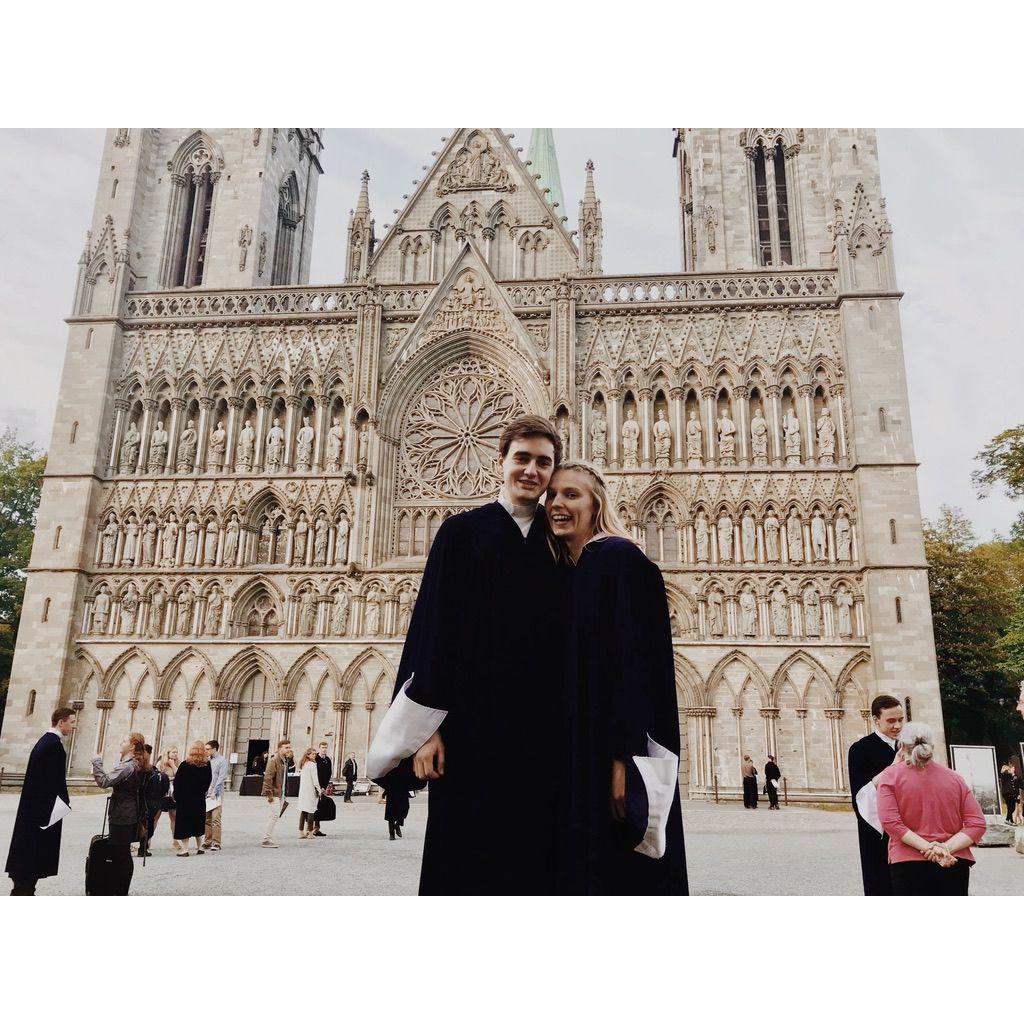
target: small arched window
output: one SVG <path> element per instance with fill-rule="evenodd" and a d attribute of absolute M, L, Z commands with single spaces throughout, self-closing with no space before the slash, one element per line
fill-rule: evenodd
<path fill-rule="evenodd" d="M 62 526 L 58 525 L 55 529 L 54 534 L 53 548 L 55 550 L 59 549 L 60 545 L 62 530 Z"/>
<path fill-rule="evenodd" d="M 29 691 L 26 708 L 26 717 L 30 717 L 34 713 L 36 701 L 36 692 L 34 689 Z"/>
<path fill-rule="evenodd" d="M 118 179 L 114 179 L 112 184 L 111 199 L 116 198 L 117 191 L 118 187 Z"/>
<path fill-rule="evenodd" d="M 87 333 L 85 341 L 85 349 L 87 350 L 91 348 L 92 339 L 93 335 L 93 330 L 94 329 L 90 328 Z"/>
<path fill-rule="evenodd" d="M 771 234 L 764 145 L 760 142 L 754 152 L 754 175 L 758 254 L 758 261 L 761 266 L 769 266 L 772 262 Z"/>
<path fill-rule="evenodd" d="M 48 618 L 51 600 L 49 597 L 44 599 L 41 620 L 43 622 L 47 622 Z"/>
<path fill-rule="evenodd" d="M 856 144 L 852 145 L 852 162 L 855 167 L 860 165 L 859 153 L 858 148 Z"/>
<path fill-rule="evenodd" d="M 785 156 L 781 139 L 776 142 L 774 157 L 776 207 L 778 226 L 779 250 L 780 262 L 785 265 L 792 265 L 792 252 Z"/>
<path fill-rule="evenodd" d="M 912 721 L 912 701 L 910 697 L 906 697 L 904 702 L 905 706 L 905 716 L 907 721 Z"/>
<path fill-rule="evenodd" d="M 897 543 L 897 527 L 895 519 L 890 519 L 889 521 L 890 541 L 893 546 Z"/>
<path fill-rule="evenodd" d="M 878 412 L 878 417 L 879 431 L 883 433 L 888 432 L 888 421 L 887 412 L 884 407 L 879 407 Z"/>
<path fill-rule="evenodd" d="M 877 330 L 877 311 L 875 305 L 870 305 L 868 308 L 868 326 L 871 331 Z"/>
<path fill-rule="evenodd" d="M 292 268 L 295 245 L 295 231 L 300 219 L 298 186 L 293 173 L 279 189 L 279 202 L 273 266 L 271 283 L 275 285 L 292 283 L 293 272 Z"/>
<path fill-rule="evenodd" d="M 895 607 L 896 621 L 898 624 L 903 622 L 903 615 L 901 598 L 897 597 L 895 599 Z"/>
<path fill-rule="evenodd" d="M 71 429 L 69 443 L 73 445 L 76 441 L 78 425 L 78 421 L 74 421 Z"/>

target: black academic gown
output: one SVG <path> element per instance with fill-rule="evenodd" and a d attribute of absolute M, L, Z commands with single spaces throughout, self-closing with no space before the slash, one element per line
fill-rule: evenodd
<path fill-rule="evenodd" d="M 429 784 L 428 813 L 419 891 L 421 895 L 545 895 L 554 891 L 552 762 L 556 711 L 558 574 L 548 543 L 545 511 L 539 507 L 527 538 L 504 507 L 496 502 L 446 519 L 433 541 L 406 640 L 396 683 L 396 695 L 407 685 L 404 695 L 421 707 L 447 712 L 439 729 L 445 745 L 445 775 Z M 388 793 L 395 787 L 416 788 L 409 757 L 381 781 Z"/>
<path fill-rule="evenodd" d="M 848 758 L 848 773 L 854 810 L 857 817 L 858 832 L 864 893 L 869 896 L 893 896 L 888 860 L 888 836 L 879 834 L 874 828 L 862 819 L 856 803 L 856 795 L 864 785 L 869 784 L 874 777 L 894 762 L 896 754 L 894 749 L 874 732 L 853 743 L 849 749 Z"/>
<path fill-rule="evenodd" d="M 62 821 L 46 829 L 41 828 L 49 822 L 57 798 L 70 802 L 66 781 L 66 756 L 63 743 L 53 732 L 47 732 L 37 742 L 30 754 L 18 808 L 5 871 L 13 880 L 26 881 L 57 875 L 58 871 L 62 828 Z"/>
<path fill-rule="evenodd" d="M 570 604 L 562 728 L 567 757 L 561 807 L 559 892 L 580 895 L 688 895 L 688 885 L 678 784 L 679 726 L 670 620 L 664 584 L 659 568 L 631 541 L 613 537 L 588 543 L 576 567 L 565 566 Z M 649 739 L 674 754 L 664 856 L 657 859 L 634 850 L 644 838 L 649 812 L 647 789 L 635 759 L 650 755 Z M 611 763 L 617 759 L 627 764 L 627 821 L 624 826 L 613 821 L 610 810 Z"/>

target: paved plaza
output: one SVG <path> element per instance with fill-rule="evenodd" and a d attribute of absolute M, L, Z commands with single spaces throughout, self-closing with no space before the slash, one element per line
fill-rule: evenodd
<path fill-rule="evenodd" d="M 294 803 L 277 828 L 278 850 L 259 848 L 265 818 L 265 800 L 230 793 L 226 797 L 223 815 L 225 848 L 220 852 L 180 859 L 173 855 L 166 816 L 160 821 L 154 854 L 144 865 L 138 860 L 131 891 L 137 895 L 408 895 L 416 892 L 426 813 L 425 797 L 414 798 L 404 840 L 390 841 L 377 796 L 357 798 L 349 806 L 338 801 L 339 819 L 325 827 L 326 839 L 300 840 Z M 770 814 L 765 805 L 752 812 L 735 803 L 718 805 L 687 801 L 683 806 L 691 891 L 696 895 L 854 895 L 860 892 L 855 819 L 850 811 L 790 807 Z M 65 822 L 60 875 L 40 882 L 39 894 L 82 895 L 88 839 L 99 830 L 103 813 L 103 796 L 92 793 L 72 796 L 74 812 Z M 977 850 L 978 864 L 972 874 L 972 894 L 1003 895 L 1024 892 L 1024 858 L 1008 847 Z M 0 794 L 0 849 L 6 857 L 18 799 L 15 793 Z"/>

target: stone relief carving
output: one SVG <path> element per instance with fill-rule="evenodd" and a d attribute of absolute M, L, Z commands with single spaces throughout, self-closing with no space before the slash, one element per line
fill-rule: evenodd
<path fill-rule="evenodd" d="M 717 422 L 719 453 L 722 465 L 735 465 L 735 440 L 736 428 L 727 408 L 723 408 Z"/>
<path fill-rule="evenodd" d="M 194 421 L 188 420 L 179 440 L 176 460 L 177 472 L 192 472 L 195 464 L 198 437 L 195 428 Z"/>
<path fill-rule="evenodd" d="M 671 457 L 672 432 L 668 422 L 667 415 L 664 410 L 659 410 L 653 428 L 655 452 L 655 469 L 668 469 Z"/>
<path fill-rule="evenodd" d="M 456 153 L 438 182 L 436 194 L 442 196 L 459 191 L 483 189 L 510 193 L 516 191 L 516 185 L 491 149 L 489 141 L 482 133 L 475 131 L 468 136 L 464 146 Z"/>
<path fill-rule="evenodd" d="M 279 472 L 282 466 L 285 444 L 285 436 L 284 431 L 281 427 L 279 418 L 274 417 L 272 426 L 268 432 L 265 445 L 266 449 L 265 469 L 269 472 Z"/>
<path fill-rule="evenodd" d="M 625 469 L 635 469 L 639 467 L 638 453 L 640 433 L 640 428 L 633 408 L 628 408 L 626 415 L 626 419 L 621 428 L 621 434 L 623 449 L 623 464 Z"/>
<path fill-rule="evenodd" d="M 244 271 L 246 266 L 248 250 L 251 244 L 253 235 L 251 227 L 247 224 L 240 229 L 238 238 L 239 256 L 239 261 L 238 268 L 240 272 Z"/>
<path fill-rule="evenodd" d="M 134 421 L 129 422 L 121 447 L 120 462 L 120 472 L 124 474 L 134 472 L 138 459 L 141 440 L 141 436 Z"/>
<path fill-rule="evenodd" d="M 686 447 L 687 463 L 690 468 L 698 467 L 702 464 L 703 454 L 702 427 L 696 412 L 691 410 L 686 427 Z"/>
<path fill-rule="evenodd" d="M 760 406 L 757 406 L 751 422 L 751 452 L 753 460 L 755 466 L 762 467 L 768 465 L 768 424 L 764 417 Z"/>
<path fill-rule="evenodd" d="M 831 418 L 830 410 L 825 406 L 821 412 L 816 424 L 816 435 L 819 465 L 830 466 L 835 464 L 836 438 L 836 429 L 835 424 Z"/>
<path fill-rule="evenodd" d="M 314 431 L 310 424 L 309 416 L 303 416 L 301 425 L 296 437 L 296 472 L 308 472 L 312 461 L 312 453 L 314 438 Z"/>
<path fill-rule="evenodd" d="M 801 462 L 801 431 L 799 421 L 791 406 L 786 412 L 783 422 L 784 440 L 786 455 L 786 465 L 791 466 L 799 466 Z"/>

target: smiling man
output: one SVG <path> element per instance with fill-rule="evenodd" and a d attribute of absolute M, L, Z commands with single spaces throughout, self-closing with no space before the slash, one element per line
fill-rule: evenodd
<path fill-rule="evenodd" d="M 551 732 L 557 706 L 558 585 L 541 498 L 561 457 L 561 440 L 552 424 L 540 416 L 522 416 L 510 422 L 500 437 L 498 464 L 503 480 L 498 500 L 447 519 L 433 541 L 403 652 L 393 703 L 380 727 L 368 755 L 368 774 L 388 787 L 430 782 L 428 817 L 420 882 L 420 895 L 478 895 L 547 894 L 553 892 L 553 853 L 554 787 L 533 785 L 557 738 Z"/>

